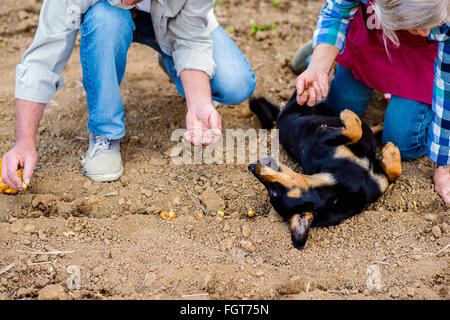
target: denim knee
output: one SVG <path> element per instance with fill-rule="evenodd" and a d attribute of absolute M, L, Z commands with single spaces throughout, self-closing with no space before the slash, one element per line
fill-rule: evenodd
<path fill-rule="evenodd" d="M 370 102 L 372 96 L 373 90 L 361 82 L 354 78 L 352 71 L 338 64 L 336 69 L 334 78 L 331 84 L 326 101 L 329 108 L 336 114 L 338 114 L 345 109 L 349 109 L 356 113 L 359 117 L 363 114 L 367 108 Z"/>
<path fill-rule="evenodd" d="M 217 96 L 220 96 L 219 102 L 226 105 L 237 105 L 247 100 L 253 93 L 255 89 L 256 85 L 256 78 L 252 71 L 247 73 L 243 72 L 236 74 L 236 72 L 232 72 L 226 77 L 227 81 L 223 81 L 216 89 L 213 82 L 213 91 L 218 90 Z M 216 96 L 215 92 L 213 92 L 213 96 Z"/>
<path fill-rule="evenodd" d="M 383 138 L 383 144 L 390 141 L 399 148 L 401 154 L 402 160 L 411 160 L 419 158 L 427 153 L 427 147 L 428 131 L 430 127 L 432 118 L 432 113 L 431 106 L 427 104 L 393 96 L 391 99 L 387 109 L 384 121 Z"/>
<path fill-rule="evenodd" d="M 127 37 L 131 30 L 131 37 L 135 27 L 130 11 L 118 8 L 111 5 L 106 1 L 100 1 L 88 10 L 84 16 L 81 28 L 82 36 L 96 36 L 95 40 L 100 41 L 104 40 L 104 42 L 109 44 L 114 43 L 113 39 L 120 41 L 122 37 L 118 37 L 119 34 L 127 35 Z"/>

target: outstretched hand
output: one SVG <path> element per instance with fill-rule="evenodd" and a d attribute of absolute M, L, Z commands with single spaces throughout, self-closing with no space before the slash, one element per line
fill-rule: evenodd
<path fill-rule="evenodd" d="M 187 141 L 197 146 L 201 145 L 206 146 L 215 143 L 220 137 L 222 133 L 222 122 L 219 114 L 212 104 L 206 104 L 190 108 L 187 113 L 186 120 L 187 131 L 184 136 Z"/>

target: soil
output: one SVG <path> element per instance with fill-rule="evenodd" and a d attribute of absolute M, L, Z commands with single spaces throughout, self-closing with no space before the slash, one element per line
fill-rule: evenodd
<path fill-rule="evenodd" d="M 185 127 L 185 103 L 157 64 L 156 53 L 147 47 L 134 43 L 129 51 L 127 72 L 121 88 L 126 110 L 127 134 L 121 143 L 125 173 L 119 181 L 111 183 L 93 183 L 82 175 L 80 155 L 86 151 L 88 142 L 86 101 L 83 87 L 78 44 L 64 73 L 65 85 L 54 97 L 46 109 L 38 134 L 38 161 L 31 189 L 16 196 L 0 195 L 0 299 L 449 299 L 449 208 L 434 192 L 432 181 L 432 163 L 427 157 L 403 163 L 403 173 L 377 202 L 369 206 L 360 214 L 333 227 L 312 229 L 305 250 L 299 251 L 292 246 L 288 227 L 271 208 L 266 190 L 247 170 L 247 165 L 174 165 L 169 158 L 170 150 L 178 143 L 169 140 L 173 130 Z M 257 77 L 256 95 L 263 95 L 280 104 L 285 103 L 294 90 L 296 77 L 289 68 L 289 61 L 297 49 L 311 38 L 322 1 L 280 1 L 277 7 L 269 1 L 218 1 L 216 12 L 219 21 L 247 56 Z M 15 67 L 32 41 L 37 24 L 40 2 L 3 0 L 0 6 L 0 154 L 6 153 L 14 145 L 14 91 Z M 237 106 L 218 106 L 225 129 L 240 129 L 260 128 L 257 119 L 249 112 L 247 102 Z M 381 122 L 387 104 L 377 92 L 364 118 L 370 124 Z M 296 170 L 302 170 L 282 151 L 281 160 Z M 177 218 L 165 220 L 159 215 L 162 210 L 175 212 Z M 266 29 L 252 35 L 251 20 L 258 26 L 264 24 Z M 223 206 L 224 214 L 216 214 L 216 206 Z M 249 209 L 255 210 L 254 218 L 247 215 Z"/>

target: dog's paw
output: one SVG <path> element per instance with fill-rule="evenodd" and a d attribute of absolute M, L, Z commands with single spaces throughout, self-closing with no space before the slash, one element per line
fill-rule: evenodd
<path fill-rule="evenodd" d="M 340 118 L 343 123 L 345 128 L 344 129 L 342 133 L 345 136 L 351 141 L 346 144 L 353 144 L 357 142 L 361 139 L 362 135 L 362 131 L 361 122 L 360 118 L 353 112 L 351 110 L 345 109 L 340 114 Z"/>
<path fill-rule="evenodd" d="M 389 180 L 392 181 L 398 178 L 402 172 L 400 150 L 391 142 L 388 142 L 383 148 L 381 153 L 382 157 L 381 163 L 384 170 Z"/>

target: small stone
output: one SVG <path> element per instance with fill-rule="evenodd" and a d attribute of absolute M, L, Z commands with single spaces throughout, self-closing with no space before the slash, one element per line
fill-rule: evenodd
<path fill-rule="evenodd" d="M 323 248 L 327 248 L 331 247 L 331 243 L 329 239 L 326 239 L 324 240 L 320 243 Z"/>
<path fill-rule="evenodd" d="M 117 248 L 112 248 L 110 252 L 110 258 L 114 259 L 115 258 L 119 257 L 120 256 L 122 252 L 121 253 L 121 249 Z"/>
<path fill-rule="evenodd" d="M 10 230 L 11 232 L 16 234 L 22 232 L 23 228 L 24 228 L 23 224 L 19 221 L 15 221 L 17 222 L 12 223 L 10 227 Z"/>
<path fill-rule="evenodd" d="M 425 214 L 424 217 L 424 219 L 428 221 L 432 221 L 436 220 L 436 216 L 432 214 Z"/>
<path fill-rule="evenodd" d="M 32 297 L 35 295 L 36 295 L 37 290 L 33 288 L 21 288 L 16 292 L 16 296 L 19 298 Z"/>
<path fill-rule="evenodd" d="M 129 142 L 131 143 L 129 144 L 133 144 L 136 145 L 140 143 L 140 137 L 138 136 L 131 136 Z"/>
<path fill-rule="evenodd" d="M 153 195 L 151 190 L 145 189 L 141 189 L 141 194 L 145 195 L 145 196 L 150 198 Z"/>
<path fill-rule="evenodd" d="M 28 18 L 29 16 L 28 12 L 25 11 L 25 10 L 21 10 L 17 12 L 17 14 L 20 20 L 24 20 Z"/>
<path fill-rule="evenodd" d="M 246 240 L 242 240 L 241 242 L 240 240 L 240 244 L 242 248 L 250 252 L 254 252 L 255 250 L 255 249 L 252 243 L 251 242 Z"/>
<path fill-rule="evenodd" d="M 84 183 L 83 187 L 86 191 L 87 190 L 92 186 L 92 182 L 90 181 L 88 181 Z"/>
<path fill-rule="evenodd" d="M 224 227 L 223 228 L 223 232 L 228 232 L 230 229 L 230 227 L 228 223 L 225 223 Z"/>
<path fill-rule="evenodd" d="M 439 226 L 433 226 L 431 230 L 433 235 L 437 238 L 440 238 L 442 234 L 441 229 Z"/>
<path fill-rule="evenodd" d="M 260 277 L 261 277 L 265 274 L 264 273 L 262 270 L 258 270 L 255 274 L 255 276 Z"/>
<path fill-rule="evenodd" d="M 224 200 L 220 197 L 212 187 L 208 187 L 201 195 L 200 198 L 202 202 L 205 206 L 207 210 L 210 215 L 216 215 L 216 213 L 220 210 L 225 208 L 225 204 Z"/>
<path fill-rule="evenodd" d="M 150 286 L 155 283 L 157 279 L 157 275 L 154 273 L 149 273 L 146 277 L 144 281 L 144 287 L 146 287 Z"/>
<path fill-rule="evenodd" d="M 40 240 L 45 241 L 47 238 L 45 232 L 41 230 L 38 231 L 38 236 Z"/>
<path fill-rule="evenodd" d="M 64 193 L 63 196 L 63 201 L 66 202 L 70 202 L 74 201 L 74 196 L 70 193 Z"/>
<path fill-rule="evenodd" d="M 32 234 L 36 233 L 36 228 L 35 226 L 31 224 L 28 224 L 24 226 L 23 231 L 26 233 Z"/>
<path fill-rule="evenodd" d="M 39 291 L 38 298 L 38 300 L 63 300 L 67 299 L 67 296 L 64 289 L 60 284 L 55 284 L 57 285 L 48 285 Z"/>
<path fill-rule="evenodd" d="M 147 214 L 160 214 L 162 210 L 161 208 L 155 206 L 151 206 L 147 208 L 146 211 Z"/>
<path fill-rule="evenodd" d="M 223 193 L 225 199 L 229 200 L 231 199 L 235 199 L 239 197 L 239 193 L 235 191 L 236 190 L 230 188 L 226 188 Z"/>
<path fill-rule="evenodd" d="M 118 201 L 118 205 L 121 206 L 125 204 L 125 199 L 124 198 L 120 198 Z"/>
<path fill-rule="evenodd" d="M 48 255 L 40 255 L 37 260 L 37 262 L 41 263 L 42 262 L 48 262 L 49 258 Z"/>
<path fill-rule="evenodd" d="M 28 216 L 31 218 L 38 218 L 44 215 L 45 214 L 41 211 L 37 210 L 38 211 L 32 211 Z"/>
<path fill-rule="evenodd" d="M 407 295 L 411 297 L 413 297 L 416 293 L 416 289 L 411 287 L 408 287 L 407 290 Z"/>
<path fill-rule="evenodd" d="M 248 224 L 244 224 L 242 227 L 242 234 L 244 238 L 248 238 L 249 237 L 251 233 L 251 229 L 249 225 Z"/>
<path fill-rule="evenodd" d="M 106 267 L 102 265 L 95 267 L 92 272 L 92 275 L 96 277 L 103 276 L 106 272 Z"/>

